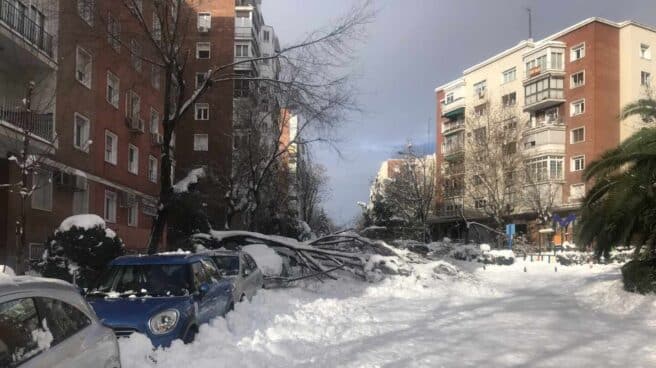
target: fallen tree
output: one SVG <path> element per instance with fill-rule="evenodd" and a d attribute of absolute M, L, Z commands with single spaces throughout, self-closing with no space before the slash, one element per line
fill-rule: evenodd
<path fill-rule="evenodd" d="M 300 242 L 294 239 L 278 236 L 242 231 L 212 231 L 208 234 L 204 233 L 193 235 L 187 249 L 198 251 L 202 249 L 221 249 L 238 250 L 245 245 L 256 244 L 265 244 L 286 259 L 286 266 L 280 276 L 268 276 L 284 284 L 307 278 L 312 278 L 322 281 L 326 279 L 336 279 L 340 274 L 345 272 L 363 281 L 377 281 L 388 275 L 407 275 L 411 273 L 401 255 L 383 242 L 376 242 L 352 233 L 334 234 L 308 242 Z"/>

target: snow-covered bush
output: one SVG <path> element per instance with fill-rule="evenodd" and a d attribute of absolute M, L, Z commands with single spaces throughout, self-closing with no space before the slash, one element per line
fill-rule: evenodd
<path fill-rule="evenodd" d="M 466 244 L 467 245 L 462 245 L 454 247 L 450 254 L 450 257 L 458 260 L 467 261 L 477 260 L 481 253 L 480 249 L 478 245 Z"/>
<path fill-rule="evenodd" d="M 644 294 L 656 292 L 656 260 L 651 259 L 649 260 L 634 260 L 627 263 L 621 268 L 622 276 L 625 290 L 632 292 L 636 292 Z"/>
<path fill-rule="evenodd" d="M 565 252 L 561 252 L 556 254 L 556 261 L 560 264 L 564 266 L 577 265 L 581 265 L 589 262 L 592 256 L 591 253 L 571 251 L 567 251 Z"/>
<path fill-rule="evenodd" d="M 478 262 L 486 264 L 507 265 L 512 265 L 515 260 L 515 256 L 512 250 L 490 250 L 482 253 L 478 258 Z M 481 245 L 481 249 L 484 247 Z"/>
<path fill-rule="evenodd" d="M 365 275 L 367 280 L 371 282 L 376 282 L 385 278 L 385 275 L 401 275 L 408 276 L 412 271 L 402 262 L 396 257 L 391 256 L 371 255 L 364 266 Z"/>
<path fill-rule="evenodd" d="M 107 228 L 104 220 L 97 215 L 76 215 L 64 220 L 45 245 L 45 251 L 42 259 L 34 265 L 35 269 L 45 277 L 56 278 L 71 282 L 75 282 L 82 287 L 87 287 L 106 267 L 111 260 L 125 253 L 122 241 L 113 230 Z"/>
<path fill-rule="evenodd" d="M 443 261 L 439 261 L 435 267 L 433 269 L 433 273 L 439 278 L 440 275 L 449 276 L 456 276 L 459 272 L 458 268 L 451 264 Z"/>

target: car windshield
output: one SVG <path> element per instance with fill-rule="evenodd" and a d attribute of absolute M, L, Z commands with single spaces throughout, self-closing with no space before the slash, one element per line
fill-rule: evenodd
<path fill-rule="evenodd" d="M 239 272 L 239 258 L 236 256 L 229 256 L 214 256 L 213 258 L 222 274 L 228 276 L 237 275 Z"/>
<path fill-rule="evenodd" d="M 167 265 L 156 264 L 152 265 L 116 265 L 111 267 L 99 280 L 95 288 L 90 291 L 88 295 L 98 295 L 116 297 L 145 296 L 177 296 L 188 295 L 192 290 L 192 285 L 188 265 Z"/>

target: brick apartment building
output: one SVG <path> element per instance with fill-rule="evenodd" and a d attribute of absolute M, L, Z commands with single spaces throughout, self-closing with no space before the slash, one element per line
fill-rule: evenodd
<path fill-rule="evenodd" d="M 464 179 L 468 175 L 477 175 L 468 171 L 468 154 L 465 139 L 472 133 L 465 123 L 465 117 L 480 109 L 495 105 L 516 106 L 524 132 L 518 147 L 547 181 L 559 188 L 554 210 L 561 215 L 576 214 L 587 188 L 581 176 L 586 165 L 600 157 L 603 152 L 616 146 L 641 126 L 639 118 L 618 121 L 622 106 L 644 96 L 656 69 L 656 62 L 652 56 L 656 43 L 656 28 L 629 21 L 618 23 L 598 18 L 590 18 L 538 41 L 527 40 L 484 61 L 465 70 L 460 78 L 436 88 L 437 116 L 437 166 L 444 182 L 451 183 L 458 190 L 440 191 L 437 215 L 434 219 L 441 236 L 462 237 L 464 229 L 458 213 L 470 211 L 477 205 Z M 515 222 L 529 233 L 533 232 L 531 214 L 515 213 Z"/>
<path fill-rule="evenodd" d="M 175 172 L 176 180 L 185 177 L 190 170 L 203 166 L 207 168 L 214 180 L 201 190 L 208 193 L 208 213 L 216 228 L 222 228 L 225 215 L 225 200 L 222 195 L 217 195 L 217 189 L 230 174 L 232 166 L 233 116 L 233 81 L 226 81 L 213 84 L 186 114 L 183 118 L 176 133 L 176 168 Z M 235 0 L 198 0 L 188 3 L 197 15 L 197 21 L 192 23 L 187 31 L 187 41 L 195 52 L 188 60 L 185 81 L 190 90 L 198 86 L 209 69 L 230 64 L 234 62 Z M 233 72 L 232 68 L 224 71 L 221 75 L 229 75 Z"/>
<path fill-rule="evenodd" d="M 30 245 L 24 252 L 33 258 L 39 257 L 43 243 L 63 219 L 73 214 L 94 213 L 104 218 L 133 251 L 143 250 L 146 246 L 157 203 L 161 150 L 162 116 L 164 99 L 163 70 L 147 62 L 154 51 L 131 11 L 121 2 L 112 0 L 92 1 L 31 0 L 26 2 L 0 1 L 0 49 L 2 53 L 0 75 L 0 158 L 0 180 L 2 184 L 20 182 L 18 166 L 6 159 L 20 151 L 21 128 L 27 128 L 32 134 L 30 152 L 39 155 L 40 166 L 32 181 L 38 186 L 28 205 L 26 234 Z M 189 82 L 195 79 L 194 70 L 209 69 L 209 62 L 231 63 L 234 28 L 234 4 L 231 0 L 217 1 L 193 1 L 199 12 L 190 32 L 188 49 L 196 50 L 196 58 L 190 62 Z M 0 206 L 5 209 L 0 216 L 0 256 L 10 264 L 15 264 L 16 246 L 15 221 L 19 215 L 20 203 L 18 193 L 3 189 L 0 193 Z M 231 82 L 228 88 L 213 88 L 202 102 L 215 103 L 214 116 L 222 116 L 228 127 L 231 118 L 232 87 Z M 143 1 L 139 7 L 146 24 L 156 24 L 153 1 Z M 229 151 L 217 148 L 230 146 L 230 139 L 217 138 L 216 149 L 210 154 L 230 158 Z M 32 95 L 32 112 L 26 112 L 21 100 L 25 98 L 30 81 L 36 82 Z M 178 139 L 181 148 L 190 146 L 184 139 Z M 216 47 L 205 48 L 208 38 Z M 223 136 L 216 130 L 209 133 L 214 137 Z M 200 23 L 211 27 L 201 30 Z M 219 44 L 228 45 L 220 52 Z M 207 61 L 206 53 L 215 56 Z M 189 120 L 193 120 L 195 111 L 190 114 Z"/>

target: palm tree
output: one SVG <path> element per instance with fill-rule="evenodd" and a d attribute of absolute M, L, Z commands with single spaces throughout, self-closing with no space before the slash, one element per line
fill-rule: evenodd
<path fill-rule="evenodd" d="M 590 165 L 584 173 L 584 179 L 595 184 L 585 197 L 580 218 L 580 228 L 577 235 L 577 242 L 584 244 L 596 243 L 596 256 L 607 255 L 613 246 L 619 244 L 627 244 L 633 240 L 637 240 L 636 256 L 640 251 L 643 244 L 647 244 L 649 257 L 656 257 L 656 128 L 645 127 L 615 148 L 604 153 L 601 158 Z M 637 115 L 645 122 L 656 122 L 656 100 L 649 98 L 639 100 L 626 106 L 621 115 L 622 119 Z"/>

